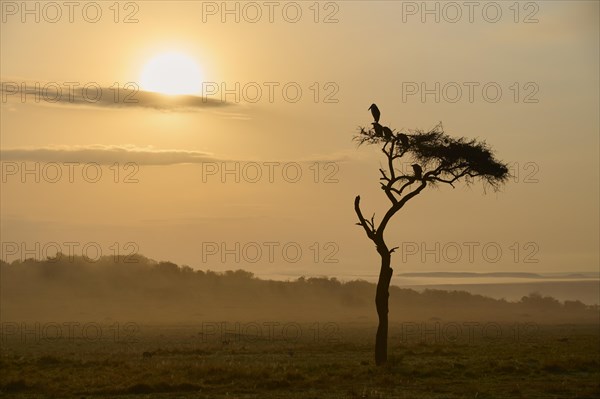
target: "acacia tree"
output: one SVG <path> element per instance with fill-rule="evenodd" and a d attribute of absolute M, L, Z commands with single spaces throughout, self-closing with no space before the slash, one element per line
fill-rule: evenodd
<path fill-rule="evenodd" d="M 510 176 L 507 165 L 495 159 L 492 150 L 484 141 L 462 138 L 453 138 L 444 133 L 441 123 L 429 131 L 416 130 L 409 133 L 398 133 L 387 127 L 379 124 L 379 110 L 370 129 L 361 128 L 354 139 L 359 145 L 366 144 L 380 146 L 386 158 L 386 166 L 379 169 L 381 174 L 380 184 L 391 205 L 377 226 L 374 213 L 369 220 L 363 216 L 360 206 L 360 196 L 355 197 L 354 206 L 359 221 L 357 225 L 362 226 L 367 236 L 375 245 L 377 251 L 381 258 L 381 265 L 375 300 L 379 323 L 376 335 L 375 356 L 375 365 L 383 365 L 387 360 L 388 310 L 389 287 L 393 271 L 391 267 L 391 255 L 399 247 L 389 248 L 384 240 L 384 231 L 391 219 L 410 200 L 417 196 L 428 186 L 447 184 L 453 187 L 455 183 L 462 181 L 467 185 L 479 180 L 496 191 Z M 402 164 L 407 165 L 412 162 L 412 169 L 408 174 L 405 168 L 399 168 Z"/>

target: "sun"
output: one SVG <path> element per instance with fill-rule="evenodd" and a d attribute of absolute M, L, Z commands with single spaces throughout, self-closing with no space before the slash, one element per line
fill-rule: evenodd
<path fill-rule="evenodd" d="M 168 52 L 157 55 L 144 65 L 140 78 L 140 86 L 142 90 L 156 92 L 171 95 L 196 94 L 200 93 L 202 80 L 200 69 L 194 60 L 190 57 L 182 53 L 174 52 Z"/>

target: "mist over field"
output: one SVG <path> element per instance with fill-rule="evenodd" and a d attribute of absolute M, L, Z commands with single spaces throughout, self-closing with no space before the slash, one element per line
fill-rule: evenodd
<path fill-rule="evenodd" d="M 0 340 L 3 344 L 0 359 L 0 395 L 15 398 L 191 398 L 266 398 L 341 398 L 462 397 L 473 392 L 494 398 L 518 397 L 537 398 L 592 398 L 600 394 L 598 333 L 600 308 L 577 300 L 560 300 L 534 292 L 512 301 L 454 290 L 416 290 L 390 286 L 389 359 L 384 368 L 373 363 L 373 339 L 378 322 L 373 300 L 376 284 L 362 280 L 341 282 L 335 278 L 304 277 L 282 281 L 260 279 L 244 269 L 221 272 L 199 270 L 137 255 L 124 257 L 105 256 L 92 263 L 88 258 L 62 256 L 41 261 L 33 259 L 0 263 Z"/>
<path fill-rule="evenodd" d="M 287 281 L 262 280 L 243 270 L 220 272 L 197 270 L 165 261 L 158 262 L 142 256 L 120 257 L 105 256 L 94 263 L 83 257 L 62 257 L 40 261 L 32 259 L 26 261 L 2 262 L 0 272 L 0 307 L 3 321 L 35 320 L 40 321 L 62 321 L 83 320 L 101 322 L 115 320 L 148 323 L 197 323 L 217 320 L 236 321 L 274 320 L 303 322 L 320 321 L 353 322 L 376 322 L 376 313 L 372 310 L 376 284 L 362 280 L 341 282 L 334 278 L 304 277 Z M 425 289 L 419 291 L 392 286 L 390 292 L 390 319 L 395 322 L 437 320 L 512 321 L 546 323 L 598 323 L 598 305 L 573 300 L 561 301 L 534 291 L 514 301 L 500 300 L 446 287 L 442 290 Z"/>

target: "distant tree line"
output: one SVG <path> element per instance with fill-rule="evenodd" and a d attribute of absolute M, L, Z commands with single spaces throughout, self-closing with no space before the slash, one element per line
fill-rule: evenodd
<path fill-rule="evenodd" d="M 125 319 L 144 321 L 174 321 L 268 319 L 306 321 L 324 320 L 335 321 L 376 321 L 371 307 L 376 284 L 361 280 L 342 282 L 335 278 L 317 277 L 302 277 L 289 281 L 262 280 L 245 270 L 231 270 L 223 272 L 200 270 L 166 261 L 159 262 L 140 255 L 125 257 L 106 256 L 93 263 L 82 257 L 62 257 L 40 261 L 35 259 L 17 260 L 9 263 L 0 260 L 0 308 L 4 320 L 79 319 Z M 462 291 L 426 290 L 422 292 L 392 286 L 390 321 L 425 320 L 432 318 L 450 320 L 472 320 L 558 322 L 598 322 L 598 305 L 587 305 L 579 301 L 560 301 L 534 292 L 516 302 L 495 299 Z"/>

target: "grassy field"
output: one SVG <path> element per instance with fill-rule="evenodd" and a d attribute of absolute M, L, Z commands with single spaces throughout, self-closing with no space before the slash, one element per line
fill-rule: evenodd
<path fill-rule="evenodd" d="M 430 321 L 425 324 L 417 322 L 390 325 L 390 360 L 385 367 L 375 367 L 373 360 L 373 341 L 375 326 L 370 324 L 315 323 L 311 324 L 274 323 L 208 323 L 197 326 L 84 325 L 61 331 L 62 338 L 57 338 L 59 327 L 55 325 L 28 326 L 29 330 L 19 331 L 20 326 L 3 324 L 0 382 L 1 396 L 10 398 L 371 398 L 600 398 L 600 334 L 597 326 L 480 323 L 476 325 Z"/>

